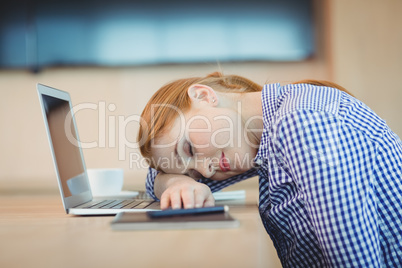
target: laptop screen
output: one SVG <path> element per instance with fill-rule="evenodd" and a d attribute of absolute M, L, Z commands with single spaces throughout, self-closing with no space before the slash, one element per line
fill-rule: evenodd
<path fill-rule="evenodd" d="M 41 95 L 46 113 L 46 117 L 48 124 L 50 137 L 59 174 L 60 181 L 64 198 L 81 194 L 81 193 L 89 191 L 89 187 L 81 157 L 80 152 L 79 144 L 77 140 L 77 134 L 73 120 L 72 113 L 70 113 L 70 106 L 68 101 L 52 97 L 53 96 Z"/>

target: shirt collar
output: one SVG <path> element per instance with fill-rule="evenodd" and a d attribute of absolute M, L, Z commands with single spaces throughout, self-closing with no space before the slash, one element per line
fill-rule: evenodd
<path fill-rule="evenodd" d="M 262 101 L 263 123 L 264 127 L 263 132 L 260 143 L 259 149 L 254 161 L 257 165 L 261 165 L 265 154 L 266 154 L 266 149 L 267 143 L 269 136 L 269 131 L 274 120 L 275 115 L 278 109 L 278 99 L 283 92 L 283 90 L 278 82 L 274 84 L 268 84 L 263 87 L 262 94 Z"/>
<path fill-rule="evenodd" d="M 282 92 L 283 91 L 279 83 L 274 83 L 276 84 L 271 84 L 265 85 L 262 91 L 262 104 L 263 114 L 264 130 L 268 130 L 270 127 L 274 119 L 274 115 L 275 115 L 278 109 L 277 104 L 278 106 L 278 99 Z"/>

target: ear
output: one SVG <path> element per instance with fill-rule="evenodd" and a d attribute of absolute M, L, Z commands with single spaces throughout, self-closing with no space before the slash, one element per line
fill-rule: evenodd
<path fill-rule="evenodd" d="M 218 104 L 218 100 L 216 92 L 210 87 L 205 85 L 199 84 L 194 84 L 189 87 L 187 91 L 188 94 L 193 103 L 199 103 L 204 102 L 210 105 L 215 106 Z"/>

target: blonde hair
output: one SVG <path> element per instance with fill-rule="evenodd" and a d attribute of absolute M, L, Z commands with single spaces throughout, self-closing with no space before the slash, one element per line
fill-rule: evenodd
<path fill-rule="evenodd" d="M 195 77 L 177 80 L 169 83 L 161 87 L 151 98 L 148 102 L 141 115 L 142 120 L 137 139 L 140 146 L 140 151 L 142 155 L 148 162 L 151 167 L 156 168 L 155 164 L 152 160 L 152 141 L 160 136 L 171 127 L 174 121 L 177 117 L 177 111 L 184 113 L 190 109 L 191 105 L 191 100 L 187 93 L 188 88 L 192 85 L 197 84 L 202 84 L 210 87 L 219 92 L 231 92 L 238 93 L 257 92 L 262 90 L 262 86 L 246 78 L 235 75 L 224 75 L 219 72 L 215 72 L 203 77 Z M 315 80 L 302 80 L 294 84 L 305 83 L 323 86 L 335 87 L 350 94 L 347 90 L 334 83 L 325 81 Z"/>

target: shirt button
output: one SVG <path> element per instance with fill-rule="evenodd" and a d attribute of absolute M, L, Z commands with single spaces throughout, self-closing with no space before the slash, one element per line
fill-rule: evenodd
<path fill-rule="evenodd" d="M 258 166 L 262 165 L 263 162 L 262 159 L 258 158 L 255 160 L 255 162 Z"/>

